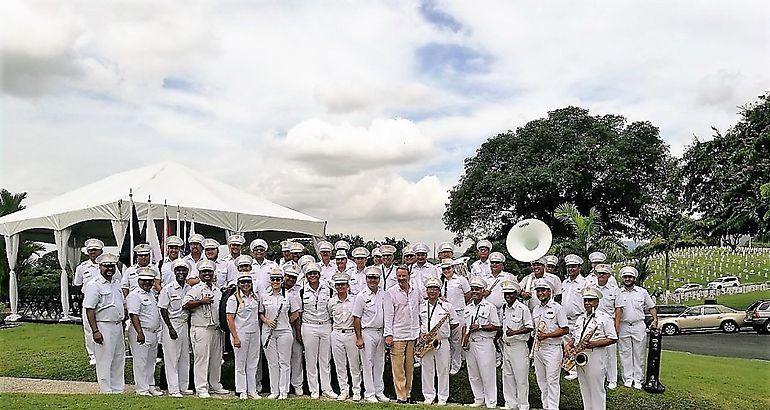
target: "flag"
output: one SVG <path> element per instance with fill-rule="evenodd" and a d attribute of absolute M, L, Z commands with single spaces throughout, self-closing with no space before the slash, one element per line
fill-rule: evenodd
<path fill-rule="evenodd" d="M 151 208 L 148 202 L 148 209 L 146 222 L 145 226 L 146 236 L 146 243 L 150 245 L 151 250 L 150 257 L 150 263 L 158 267 L 159 262 L 162 261 L 163 256 L 157 232 L 154 221 L 151 214 Z"/>
<path fill-rule="evenodd" d="M 137 240 L 142 237 L 142 233 L 139 227 L 137 212 L 134 204 L 132 200 L 131 205 L 131 212 L 130 221 L 126 229 L 122 246 L 120 251 L 119 260 L 124 266 L 130 266 L 134 263 L 132 259 L 133 251 L 134 240 Z"/>

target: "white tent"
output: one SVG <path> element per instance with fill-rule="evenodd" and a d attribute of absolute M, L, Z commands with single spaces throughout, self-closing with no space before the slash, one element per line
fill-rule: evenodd
<path fill-rule="evenodd" d="M 257 197 L 175 163 L 165 162 L 113 175 L 42 203 L 0 218 L 0 232 L 5 238 L 10 270 L 9 291 L 12 313 L 11 320 L 17 319 L 18 291 L 14 269 L 19 241 L 27 239 L 56 244 L 62 269 L 61 284 L 62 308 L 66 315 L 69 310 L 68 278 L 64 267 L 78 263 L 78 251 L 85 239 L 93 237 L 101 239 L 107 244 L 121 246 L 130 215 L 129 192 L 133 192 L 133 198 L 140 221 L 146 220 L 148 211 L 154 220 L 164 220 L 164 202 L 173 227 L 179 210 L 179 218 L 195 222 L 196 232 L 221 239 L 233 232 L 247 233 L 256 231 L 256 236 L 271 239 L 285 237 L 288 233 L 316 237 L 324 237 L 326 222 Z"/>

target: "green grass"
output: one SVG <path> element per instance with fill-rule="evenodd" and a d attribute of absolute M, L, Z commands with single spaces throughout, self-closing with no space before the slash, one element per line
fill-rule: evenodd
<path fill-rule="evenodd" d="M 764 361 L 703 356 L 668 351 L 663 353 L 661 379 L 668 389 L 664 395 L 653 395 L 637 390 L 622 388 L 608 392 L 608 408 L 620 408 L 653 410 L 684 409 L 757 409 L 770 407 L 770 401 L 765 393 L 770 372 L 770 363 Z M 95 381 L 95 371 L 88 366 L 83 346 L 81 327 L 74 325 L 23 324 L 17 327 L 0 330 L 0 376 L 24 377 L 69 380 Z M 113 408 L 210 408 L 213 403 L 226 403 L 230 407 L 242 407 L 248 405 L 234 401 L 206 401 L 194 399 L 144 398 L 129 394 L 116 396 L 79 395 L 1 394 L 0 401 L 4 408 L 32 408 L 51 407 L 86 408 L 104 407 Z M 450 377 L 450 400 L 468 403 L 472 397 L 465 372 L 461 371 L 458 375 Z M 582 409 L 578 383 L 561 379 L 562 394 L 561 409 Z M 332 402 L 321 402 L 296 399 L 289 402 L 293 407 L 308 408 L 336 409 L 352 405 Z M 539 394 L 534 374 L 530 374 L 530 402 L 533 407 L 540 407 Z M 226 388 L 233 388 L 232 363 L 226 362 L 223 372 L 223 382 Z M 386 393 L 394 397 L 388 369 L 385 370 Z M 421 399 L 418 370 L 413 389 L 415 399 Z M 269 402 L 265 400 L 259 405 L 269 407 L 286 407 L 286 403 Z M 499 403 L 503 404 L 502 389 L 498 387 Z M 376 405 L 371 408 L 385 408 L 393 405 Z M 127 361 L 127 375 L 130 375 L 130 361 Z M 724 394 L 729 391 L 740 394 Z"/>
<path fill-rule="evenodd" d="M 744 311 L 750 304 L 759 299 L 770 299 L 770 290 L 761 291 L 749 292 L 741 294 L 721 295 L 716 298 L 716 302 L 740 311 Z M 684 305 L 692 306 L 704 304 L 704 299 L 690 299 L 683 302 Z"/>

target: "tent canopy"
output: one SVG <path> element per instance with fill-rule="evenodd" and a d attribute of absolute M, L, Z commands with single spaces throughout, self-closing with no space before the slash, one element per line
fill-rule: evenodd
<path fill-rule="evenodd" d="M 110 221 L 128 221 L 130 212 L 129 191 L 133 190 L 133 198 L 140 220 L 145 220 L 149 210 L 153 219 L 162 221 L 164 217 L 164 201 L 168 206 L 168 214 L 173 226 L 179 208 L 181 220 L 195 221 L 196 231 L 203 234 L 216 232 L 219 238 L 225 230 L 232 232 L 290 232 L 298 234 L 319 237 L 325 236 L 326 222 L 271 202 L 240 190 L 173 162 L 164 162 L 113 175 L 29 208 L 0 218 L 0 235 L 9 236 L 20 233 L 24 239 L 52 242 L 54 231 L 70 228 L 77 238 L 96 237 L 108 244 L 115 242 Z"/>

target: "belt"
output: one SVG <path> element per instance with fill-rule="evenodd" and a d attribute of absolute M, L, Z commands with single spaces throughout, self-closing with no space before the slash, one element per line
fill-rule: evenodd
<path fill-rule="evenodd" d="M 384 330 L 383 329 L 382 327 L 377 328 L 367 327 L 368 328 L 363 328 L 363 330 L 380 331 Z"/>
<path fill-rule="evenodd" d="M 638 323 L 642 322 L 642 320 L 637 320 L 639 321 L 626 321 L 620 322 L 626 324 L 630 326 L 632 326 Z"/>
<path fill-rule="evenodd" d="M 333 331 L 340 333 L 346 334 L 347 333 L 353 333 L 354 331 L 354 329 L 333 329 Z"/>
<path fill-rule="evenodd" d="M 117 324 L 122 324 L 123 321 L 103 321 L 97 320 L 98 323 L 103 323 L 114 324 L 119 325 Z"/>
<path fill-rule="evenodd" d="M 324 325 L 331 323 L 329 322 L 331 321 L 308 320 L 302 319 L 303 324 Z"/>

